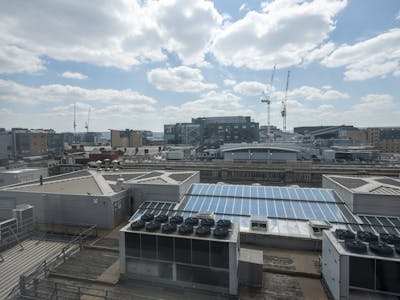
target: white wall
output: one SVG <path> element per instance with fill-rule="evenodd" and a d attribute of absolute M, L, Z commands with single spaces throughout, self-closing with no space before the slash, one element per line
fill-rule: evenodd
<path fill-rule="evenodd" d="M 95 224 L 101 228 L 114 228 L 120 220 L 126 205 L 126 190 L 111 197 L 105 196 L 73 195 L 37 193 L 29 192 L 4 191 L 0 191 L 0 207 L 8 207 L 12 209 L 21 204 L 29 204 L 35 207 L 35 218 L 38 223 L 55 224 L 69 224 L 73 225 L 88 224 Z M 120 211 L 117 211 L 116 216 L 113 204 L 117 199 L 122 199 Z"/>

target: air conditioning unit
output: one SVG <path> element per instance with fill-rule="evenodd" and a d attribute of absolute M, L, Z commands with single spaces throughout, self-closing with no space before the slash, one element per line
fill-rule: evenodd
<path fill-rule="evenodd" d="M 322 236 L 322 231 L 324 230 L 328 230 L 332 228 L 332 226 L 330 222 L 326 221 L 310 219 L 308 222 L 312 230 L 312 233 L 317 236 Z"/>
<path fill-rule="evenodd" d="M 252 219 L 254 220 L 250 220 L 251 229 L 255 231 L 268 231 L 268 220 L 256 220 Z"/>
<path fill-rule="evenodd" d="M 197 218 L 202 219 L 214 219 L 214 212 L 203 211 L 199 211 L 197 214 Z"/>

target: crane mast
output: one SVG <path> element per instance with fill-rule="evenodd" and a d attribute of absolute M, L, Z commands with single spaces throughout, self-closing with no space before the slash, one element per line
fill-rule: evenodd
<path fill-rule="evenodd" d="M 85 122 L 85 127 L 88 134 L 89 131 L 89 125 L 90 113 L 90 109 L 89 107 L 88 114 L 87 122 Z"/>
<path fill-rule="evenodd" d="M 287 110 L 287 96 L 289 84 L 290 72 L 290 70 L 289 69 L 287 76 L 286 87 L 284 99 L 282 101 L 282 106 L 281 115 L 283 119 L 283 132 L 286 132 L 286 128 Z"/>
<path fill-rule="evenodd" d="M 270 130 L 270 110 L 271 98 L 272 86 L 274 78 L 275 71 L 276 69 L 276 65 L 274 65 L 273 70 L 271 75 L 270 84 L 267 91 L 263 91 L 263 95 L 261 101 L 262 103 L 266 103 L 267 105 L 267 136 L 268 142 L 270 139 L 270 135 L 271 137 Z"/>
<path fill-rule="evenodd" d="M 74 143 L 76 143 L 76 103 L 74 103 L 74 119 L 73 123 L 74 133 Z"/>

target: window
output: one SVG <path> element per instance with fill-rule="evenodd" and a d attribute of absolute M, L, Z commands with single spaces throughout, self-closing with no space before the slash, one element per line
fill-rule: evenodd
<path fill-rule="evenodd" d="M 140 257 L 140 238 L 139 234 L 133 233 L 125 233 L 125 242 L 126 256 L 129 256 Z"/>
<path fill-rule="evenodd" d="M 149 258 L 156 258 L 156 236 L 152 235 L 142 234 L 141 237 L 142 257 Z"/>
<path fill-rule="evenodd" d="M 199 240 L 192 240 L 192 262 L 193 264 L 204 265 L 208 266 L 210 262 L 208 261 L 210 260 L 209 253 L 209 241 Z"/>
<path fill-rule="evenodd" d="M 180 238 L 175 238 L 175 262 L 191 263 L 191 243 L 190 239 Z"/>
<path fill-rule="evenodd" d="M 221 268 L 229 268 L 229 244 L 224 242 L 211 242 L 211 266 Z"/>
<path fill-rule="evenodd" d="M 349 259 L 349 285 L 351 286 L 365 288 L 370 289 L 374 289 L 374 260 L 370 259 L 356 257 L 350 256 Z"/>
<path fill-rule="evenodd" d="M 173 238 L 171 237 L 158 236 L 158 259 L 163 260 L 173 261 Z"/>

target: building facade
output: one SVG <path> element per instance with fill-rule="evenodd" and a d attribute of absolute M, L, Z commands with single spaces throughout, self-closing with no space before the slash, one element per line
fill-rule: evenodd
<path fill-rule="evenodd" d="M 200 125 L 200 139 L 201 145 L 210 146 L 218 146 L 227 143 L 235 143 L 248 142 L 246 143 L 257 142 L 259 139 L 259 123 L 252 122 L 249 116 L 230 116 L 226 117 L 209 117 L 192 119 L 192 123 Z"/>
<path fill-rule="evenodd" d="M 118 130 L 111 130 L 111 146 L 114 147 L 139 147 L 143 146 L 142 135 L 141 131 L 127 129 L 122 131 Z"/>
<path fill-rule="evenodd" d="M 395 127 L 391 128 L 368 128 L 367 131 L 368 143 L 380 150 L 384 153 L 400 153 L 400 127 Z"/>
<path fill-rule="evenodd" d="M 165 144 L 182 145 L 192 145 L 194 146 L 200 144 L 200 125 L 191 123 L 177 123 L 175 124 L 170 124 L 164 125 L 164 138 Z"/>
<path fill-rule="evenodd" d="M 47 142 L 47 132 L 43 130 L 14 130 L 13 133 L 15 136 L 16 152 L 18 157 L 38 156 L 47 155 L 48 151 Z"/>
<path fill-rule="evenodd" d="M 13 137 L 11 133 L 6 131 L 5 129 L 0 129 L 0 165 L 7 164 L 8 160 L 13 158 L 14 155 L 13 150 Z"/>

